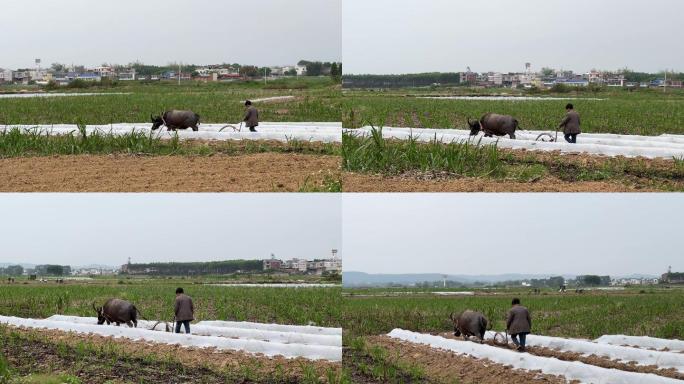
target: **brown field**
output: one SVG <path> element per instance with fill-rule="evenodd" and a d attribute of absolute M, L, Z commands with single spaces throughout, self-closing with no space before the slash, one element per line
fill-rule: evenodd
<path fill-rule="evenodd" d="M 84 383 L 121 383 L 138 382 L 188 383 L 251 382 L 298 383 L 305 377 L 315 382 L 324 381 L 331 372 L 341 373 L 341 364 L 321 361 L 311 361 L 303 358 L 293 359 L 259 356 L 233 351 L 193 348 L 141 342 L 94 335 L 87 335 L 51 330 L 42 330 L 7 327 L 7 331 L 14 332 L 13 342 L 0 346 L 0 352 L 4 353 L 10 363 L 18 372 L 27 374 L 40 372 L 67 373 L 77 376 Z"/>
<path fill-rule="evenodd" d="M 254 154 L 234 155 L 215 154 L 210 156 L 148 156 L 126 155 L 63 155 L 44 157 L 21 157 L 0 159 L 0 191 L 5 192 L 295 192 L 320 186 L 326 177 L 336 178 L 340 171 L 340 158 L 335 156 L 267 152 Z"/>

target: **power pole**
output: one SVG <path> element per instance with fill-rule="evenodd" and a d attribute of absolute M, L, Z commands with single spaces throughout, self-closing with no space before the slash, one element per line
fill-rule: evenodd
<path fill-rule="evenodd" d="M 181 83 L 181 65 L 179 62 L 178 69 L 179 67 L 178 72 L 178 84 L 180 87 Z"/>

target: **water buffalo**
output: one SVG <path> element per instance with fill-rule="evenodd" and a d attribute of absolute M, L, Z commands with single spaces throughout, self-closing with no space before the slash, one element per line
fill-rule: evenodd
<path fill-rule="evenodd" d="M 109 299 L 102 307 L 96 308 L 93 302 L 93 309 L 97 312 L 98 318 L 98 324 L 103 324 L 106 322 L 108 324 L 115 323 L 118 327 L 122 323 L 126 324 L 130 327 L 137 327 L 137 317 L 140 313 L 134 305 L 127 301 L 118 299 Z"/>
<path fill-rule="evenodd" d="M 485 316 L 479 312 L 470 310 L 466 310 L 454 318 L 453 314 L 450 314 L 450 318 L 454 325 L 454 336 L 462 336 L 466 339 L 471 336 L 476 336 L 480 338 L 480 342 L 483 342 L 486 331 L 491 329 L 491 324 Z"/>
<path fill-rule="evenodd" d="M 166 126 L 168 130 L 172 130 L 192 128 L 193 131 L 198 131 L 198 126 L 200 122 L 200 116 L 192 111 L 172 110 L 164 112 L 161 116 L 155 117 L 151 115 L 151 120 L 153 124 L 152 130 L 155 130 L 162 126 Z"/>
<path fill-rule="evenodd" d="M 515 139 L 515 132 L 519 124 L 517 120 L 511 116 L 507 115 L 502 115 L 491 113 L 487 113 L 478 121 L 472 122 L 468 118 L 468 124 L 470 128 L 470 135 L 473 136 L 478 134 L 482 130 L 486 137 L 509 135 L 511 139 Z"/>

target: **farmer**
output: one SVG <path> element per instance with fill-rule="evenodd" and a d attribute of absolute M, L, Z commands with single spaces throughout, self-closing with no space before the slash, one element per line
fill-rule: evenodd
<path fill-rule="evenodd" d="M 559 128 L 563 128 L 563 131 L 565 139 L 568 143 L 576 143 L 577 135 L 581 133 L 580 130 L 580 117 L 578 113 L 574 110 L 573 104 L 566 104 L 566 116 L 563 120 L 559 126 Z"/>
<path fill-rule="evenodd" d="M 181 325 L 184 325 L 186 335 L 190 333 L 190 322 L 194 320 L 194 307 L 192 299 L 188 296 L 184 294 L 184 289 L 180 287 L 176 289 L 175 310 L 175 318 L 176 324 L 175 329 L 175 333 L 180 333 Z"/>
<path fill-rule="evenodd" d="M 251 132 L 256 132 L 255 127 L 259 125 L 259 121 L 258 110 L 253 106 L 252 106 L 252 101 L 248 100 L 245 102 L 246 112 L 243 120 Z"/>
<path fill-rule="evenodd" d="M 523 352 L 525 351 L 526 335 L 530 333 L 531 329 L 531 318 L 528 309 L 520 304 L 520 299 L 515 297 L 512 301 L 512 307 L 509 311 L 507 317 L 507 331 L 511 336 L 514 343 L 517 347 L 518 351 Z"/>

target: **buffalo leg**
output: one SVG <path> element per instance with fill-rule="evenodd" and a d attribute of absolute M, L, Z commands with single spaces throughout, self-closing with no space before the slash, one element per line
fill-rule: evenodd
<path fill-rule="evenodd" d="M 512 133 L 509 135 L 511 139 L 516 139 L 515 133 Z"/>
<path fill-rule="evenodd" d="M 193 125 L 192 128 L 193 131 L 198 131 L 198 127 L 197 125 Z"/>

